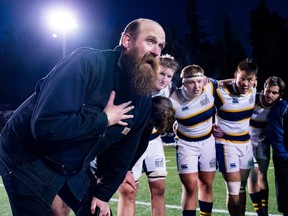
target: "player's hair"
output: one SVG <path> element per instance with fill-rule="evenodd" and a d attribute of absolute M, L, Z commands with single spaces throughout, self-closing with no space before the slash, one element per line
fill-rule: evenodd
<path fill-rule="evenodd" d="M 266 88 L 270 86 L 278 86 L 279 88 L 279 93 L 282 94 L 283 94 L 284 90 L 286 86 L 284 81 L 279 77 L 275 76 L 272 76 L 270 77 L 266 80 L 264 84 L 264 88 Z"/>
<path fill-rule="evenodd" d="M 236 69 L 236 73 L 240 71 L 242 71 L 246 72 L 247 75 L 253 75 L 257 76 L 258 74 L 258 65 L 250 59 L 246 58 L 248 59 L 242 61 L 238 64 Z"/>
<path fill-rule="evenodd" d="M 203 77 L 204 75 L 204 71 L 199 65 L 193 64 L 194 65 L 189 65 L 183 68 L 180 74 L 180 78 L 182 78 L 182 83 L 183 83 L 191 78 L 199 77 Z"/>
<path fill-rule="evenodd" d="M 154 126 L 160 133 L 167 132 L 172 126 L 174 122 L 174 116 L 175 112 L 173 108 L 172 102 L 168 98 L 160 96 L 157 96 L 152 98 L 152 108 L 150 117 L 149 122 L 149 124 Z"/>
<path fill-rule="evenodd" d="M 177 62 L 175 61 L 174 57 L 168 54 L 163 54 L 165 55 L 161 55 L 159 58 L 159 63 L 162 67 L 166 68 L 170 68 L 171 69 L 175 72 L 178 68 L 179 66 Z"/>

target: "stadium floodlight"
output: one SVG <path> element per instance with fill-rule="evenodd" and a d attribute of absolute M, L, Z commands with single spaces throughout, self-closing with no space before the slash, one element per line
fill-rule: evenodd
<path fill-rule="evenodd" d="M 56 38 L 58 34 L 61 34 L 62 36 L 62 52 L 63 50 L 62 56 L 65 57 L 66 55 L 66 34 L 68 30 L 74 29 L 78 27 L 78 25 L 76 21 L 71 12 L 67 11 L 69 10 L 59 9 L 61 10 L 57 10 L 49 14 L 49 23 L 51 28 L 55 31 L 52 36 L 55 38 Z"/>

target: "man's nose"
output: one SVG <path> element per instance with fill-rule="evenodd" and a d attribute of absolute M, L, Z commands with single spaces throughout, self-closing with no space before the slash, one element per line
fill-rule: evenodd
<path fill-rule="evenodd" d="M 153 54 L 155 56 L 160 56 L 161 52 L 161 50 L 158 46 L 154 46 L 152 50 L 151 49 L 151 54 Z"/>

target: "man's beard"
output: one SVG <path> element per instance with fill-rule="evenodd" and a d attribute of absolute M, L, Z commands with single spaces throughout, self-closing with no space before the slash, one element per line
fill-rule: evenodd
<path fill-rule="evenodd" d="M 136 64 L 135 61 L 135 57 L 132 55 L 128 55 L 126 59 L 127 60 L 129 59 L 129 63 L 126 62 L 126 68 L 124 69 L 128 70 L 129 76 L 129 81 L 130 87 L 133 92 L 138 95 L 148 95 L 155 91 L 156 87 L 156 83 L 158 75 L 159 59 L 149 53 L 146 53 Z"/>

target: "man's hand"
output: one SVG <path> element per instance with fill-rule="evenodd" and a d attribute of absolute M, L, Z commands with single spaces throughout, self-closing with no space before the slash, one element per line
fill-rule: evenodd
<path fill-rule="evenodd" d="M 99 210 L 99 215 L 97 211 L 97 215 L 102 216 L 111 216 L 110 212 L 110 208 L 108 202 L 105 202 L 100 200 L 95 197 L 94 196 L 91 204 L 91 213 L 92 215 L 96 213 L 96 209 L 98 206 Z"/>
<path fill-rule="evenodd" d="M 134 109 L 134 106 L 129 106 L 131 103 L 131 101 L 123 103 L 119 105 L 114 105 L 115 95 L 116 95 L 115 91 L 112 91 L 110 95 L 109 101 L 104 109 L 104 111 L 107 115 L 108 121 L 108 126 L 111 126 L 117 124 L 124 126 L 128 125 L 128 123 L 123 121 L 123 120 L 132 118 L 135 116 L 131 115 L 126 115 L 126 113 L 127 113 L 133 109 Z"/>
<path fill-rule="evenodd" d="M 224 133 L 223 132 L 217 125 L 214 125 L 213 128 L 213 133 L 214 137 L 223 137 Z"/>

